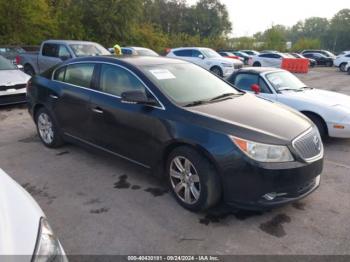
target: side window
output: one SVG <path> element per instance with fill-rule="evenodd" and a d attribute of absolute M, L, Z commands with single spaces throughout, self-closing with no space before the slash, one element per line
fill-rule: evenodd
<path fill-rule="evenodd" d="M 273 58 L 272 54 L 261 54 L 260 57 L 267 58 Z"/>
<path fill-rule="evenodd" d="M 238 74 L 235 79 L 235 81 L 234 85 L 240 89 L 248 91 L 251 91 L 251 85 L 256 84 L 259 82 L 258 75 L 252 74 Z"/>
<path fill-rule="evenodd" d="M 261 91 L 261 93 L 271 93 L 270 89 L 267 85 L 265 81 L 265 80 L 260 77 L 259 78 L 259 84 Z"/>
<path fill-rule="evenodd" d="M 196 50 L 192 50 L 192 57 L 198 58 L 200 55 L 203 55 L 200 51 Z"/>
<path fill-rule="evenodd" d="M 272 57 L 276 59 L 282 58 L 281 57 L 281 55 L 277 54 L 272 54 Z"/>
<path fill-rule="evenodd" d="M 61 67 L 63 68 L 59 68 L 57 71 L 56 69 L 53 79 L 59 81 L 64 81 L 65 71 L 66 71 L 66 67 Z"/>
<path fill-rule="evenodd" d="M 90 88 L 91 84 L 91 82 L 94 70 L 94 64 L 73 64 L 67 66 L 64 79 L 64 82 L 75 85 L 83 87 Z"/>
<path fill-rule="evenodd" d="M 47 43 L 45 44 L 44 44 L 42 52 L 43 57 L 44 56 L 53 57 L 57 57 L 58 55 L 58 46 L 57 44 L 53 44 Z"/>
<path fill-rule="evenodd" d="M 185 57 L 192 57 L 192 50 L 177 50 L 179 51 L 174 51 L 174 53 L 176 56 Z"/>
<path fill-rule="evenodd" d="M 126 70 L 120 67 L 106 64 L 101 65 L 100 82 L 100 91 L 117 96 L 121 96 L 122 93 L 126 91 L 140 90 L 145 92 L 145 88 L 141 82 L 132 74 Z"/>
<path fill-rule="evenodd" d="M 344 57 L 350 57 L 350 54 L 348 54 Z"/>
<path fill-rule="evenodd" d="M 132 50 L 130 49 L 123 48 L 122 50 L 122 54 L 125 55 L 132 55 Z"/>
<path fill-rule="evenodd" d="M 70 58 L 71 56 L 66 46 L 62 45 L 59 46 L 58 57 L 68 57 Z"/>

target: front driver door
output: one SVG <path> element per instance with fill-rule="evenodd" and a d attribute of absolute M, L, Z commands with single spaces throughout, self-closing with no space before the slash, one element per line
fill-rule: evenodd
<path fill-rule="evenodd" d="M 141 90 L 147 94 L 147 90 L 142 82 L 130 71 L 122 66 L 107 64 L 101 64 L 98 85 L 99 92 L 93 92 L 91 99 L 91 103 L 92 117 L 90 130 L 92 134 L 93 143 L 99 146 L 143 165 L 148 166 L 152 165 L 152 154 L 155 150 L 154 128 L 158 126 L 158 119 L 156 116 L 162 108 L 154 107 L 137 104 L 123 103 L 120 97 L 123 92 L 134 90 Z"/>

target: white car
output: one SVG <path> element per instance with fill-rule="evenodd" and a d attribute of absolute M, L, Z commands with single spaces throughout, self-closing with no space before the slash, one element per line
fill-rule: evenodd
<path fill-rule="evenodd" d="M 269 53 L 262 53 L 258 55 L 252 57 L 249 62 L 249 65 L 256 67 L 270 67 L 281 68 L 283 58 L 292 58 L 292 57 L 282 53 L 275 52 L 271 53 L 273 52 Z"/>
<path fill-rule="evenodd" d="M 345 68 L 347 63 L 350 61 L 350 53 L 344 53 L 344 54 L 337 56 L 335 60 L 334 61 L 334 65 L 337 67 L 339 67 L 340 71 L 345 72 L 346 72 Z"/>
<path fill-rule="evenodd" d="M 191 62 L 200 66 L 222 77 L 227 77 L 231 75 L 235 71 L 233 70 L 239 69 L 243 67 L 243 63 L 236 59 L 232 59 L 223 57 L 218 53 L 212 49 L 208 48 L 188 47 L 184 48 L 180 48 L 172 49 L 167 55 L 167 57 L 176 58 Z"/>
<path fill-rule="evenodd" d="M 11 104 L 22 103 L 26 101 L 26 85 L 30 78 L 30 76 L 21 71 L 19 68 L 10 61 L 0 55 L 0 105 L 6 105 Z"/>
<path fill-rule="evenodd" d="M 348 62 L 345 67 L 345 71 L 348 72 L 349 76 L 350 74 L 350 62 Z"/>
<path fill-rule="evenodd" d="M 350 138 L 350 96 L 334 92 L 312 88 L 308 87 L 295 76 L 286 70 L 271 68 L 251 68 L 240 69 L 227 80 L 238 88 L 250 92 L 255 92 L 259 97 L 284 104 L 299 111 L 311 119 L 318 128 L 322 138 L 327 136 L 342 138 Z"/>
<path fill-rule="evenodd" d="M 13 261 L 30 261 L 34 262 L 39 261 L 51 261 L 64 262 L 68 261 L 64 251 L 58 239 L 52 231 L 43 212 L 35 201 L 26 190 L 19 185 L 0 168 L 0 228 L 1 232 L 0 243 L 0 256 L 24 256 L 19 260 L 10 260 Z"/>

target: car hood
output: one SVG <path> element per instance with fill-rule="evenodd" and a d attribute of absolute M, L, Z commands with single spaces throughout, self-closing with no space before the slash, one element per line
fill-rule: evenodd
<path fill-rule="evenodd" d="M 228 63 L 239 64 L 243 64 L 240 60 L 236 59 L 222 57 L 220 58 L 206 58 L 210 61 L 221 63 Z"/>
<path fill-rule="evenodd" d="M 272 143 L 278 143 L 282 141 L 288 143 L 312 126 L 309 120 L 303 116 L 298 112 L 283 105 L 274 103 L 254 96 L 250 94 L 246 94 L 232 99 L 228 99 L 220 102 L 207 104 L 188 109 L 193 112 L 220 121 L 209 126 L 212 129 L 216 129 L 220 132 L 259 142 Z"/>
<path fill-rule="evenodd" d="M 308 102 L 324 106 L 330 106 L 341 105 L 350 109 L 350 96 L 345 95 L 340 93 L 329 91 L 318 89 L 305 89 L 307 90 L 301 92 L 289 91 L 282 91 L 283 95 L 296 100 Z"/>
<path fill-rule="evenodd" d="M 14 69 L 16 70 L 0 70 L 0 86 L 6 85 L 4 86 L 10 86 L 20 84 L 26 84 L 29 80 L 30 78 L 31 77 L 20 70 Z"/>
<path fill-rule="evenodd" d="M 44 216 L 44 215 L 40 208 L 29 194 L 2 170 L 0 168 L 0 247 L 0 255 L 33 255 L 38 234 L 40 218 Z"/>

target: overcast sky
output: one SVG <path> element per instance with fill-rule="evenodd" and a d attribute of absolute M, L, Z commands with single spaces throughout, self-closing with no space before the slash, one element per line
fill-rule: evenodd
<path fill-rule="evenodd" d="M 273 24 L 282 24 L 290 27 L 300 20 L 314 16 L 332 18 L 335 13 L 344 8 L 350 8 L 350 0 L 334 0 L 330 1 L 316 0 L 294 0 L 290 1 L 276 0 L 221 0 L 222 3 L 226 4 L 233 27 L 233 36 L 250 36 L 259 31 L 263 31 Z M 197 2 L 197 0 L 186 0 L 191 4 Z"/>

